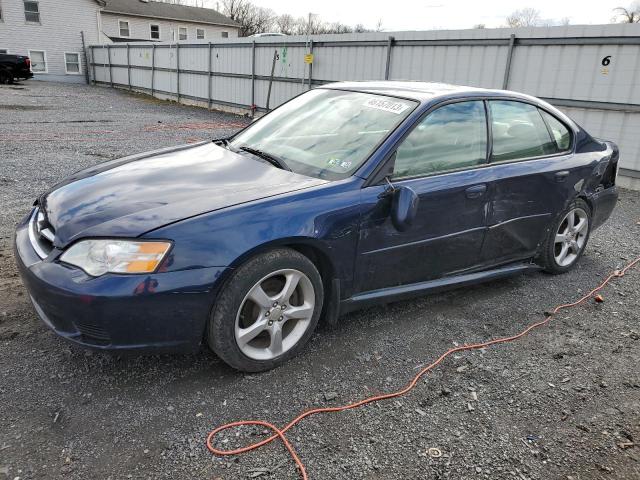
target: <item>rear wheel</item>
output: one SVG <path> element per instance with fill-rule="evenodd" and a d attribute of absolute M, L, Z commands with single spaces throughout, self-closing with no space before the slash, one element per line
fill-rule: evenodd
<path fill-rule="evenodd" d="M 208 327 L 208 345 L 219 357 L 231 366 L 239 370 L 251 372 L 264 371 L 275 367 L 296 355 L 308 341 L 317 325 L 323 302 L 323 289 L 322 280 L 315 266 L 307 257 L 292 249 L 278 249 L 254 257 L 234 272 L 217 299 Z"/>
<path fill-rule="evenodd" d="M 575 199 L 562 214 L 559 220 L 549 232 L 542 249 L 539 260 L 545 271 L 554 274 L 563 273 L 573 268 L 584 252 L 590 235 L 591 225 L 591 211 L 588 204 L 584 200 Z"/>

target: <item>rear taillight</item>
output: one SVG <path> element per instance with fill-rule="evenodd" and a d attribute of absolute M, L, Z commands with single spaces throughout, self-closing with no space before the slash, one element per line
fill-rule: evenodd
<path fill-rule="evenodd" d="M 29 57 L 28 56 L 25 60 L 25 65 L 26 63 L 27 68 L 30 68 L 31 64 L 31 61 Z"/>

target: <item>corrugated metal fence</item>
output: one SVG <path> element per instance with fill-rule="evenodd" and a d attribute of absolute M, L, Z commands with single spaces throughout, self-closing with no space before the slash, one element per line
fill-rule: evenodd
<path fill-rule="evenodd" d="M 126 44 L 97 45 L 89 47 L 92 79 L 98 83 L 144 92 L 156 96 L 209 107 L 246 111 L 265 111 L 314 86 L 341 80 L 420 80 L 516 90 L 538 96 L 563 109 L 589 131 L 598 136 L 616 141 L 622 147 L 621 175 L 628 177 L 626 184 L 640 183 L 640 146 L 637 139 L 640 128 L 640 24 L 509 29 L 380 33 L 296 37 L 272 37 L 235 39 L 218 43 Z M 307 54 L 313 54 L 312 63 L 304 63 Z"/>

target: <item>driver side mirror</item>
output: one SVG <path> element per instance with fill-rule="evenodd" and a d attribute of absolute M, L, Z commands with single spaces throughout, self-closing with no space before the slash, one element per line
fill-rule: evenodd
<path fill-rule="evenodd" d="M 396 187 L 394 185 L 392 194 L 391 215 L 391 219 L 394 226 L 398 231 L 403 232 L 409 229 L 412 225 L 417 214 L 419 202 L 419 198 L 415 191 L 408 187 L 404 186 Z"/>

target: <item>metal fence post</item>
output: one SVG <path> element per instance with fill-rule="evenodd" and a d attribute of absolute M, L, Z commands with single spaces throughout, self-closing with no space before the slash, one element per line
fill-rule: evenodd
<path fill-rule="evenodd" d="M 253 116 L 255 109 L 255 64 L 256 59 L 255 55 L 256 49 L 256 44 L 255 39 L 252 43 L 252 50 L 251 54 L 252 54 L 251 77 L 251 110 Z"/>
<path fill-rule="evenodd" d="M 81 33 L 81 38 L 83 53 L 85 69 L 85 80 L 87 84 L 91 84 L 90 83 L 89 64 L 86 44 L 85 41 L 84 31 L 79 32 Z M 66 59 L 65 57 L 65 61 L 66 63 Z"/>
<path fill-rule="evenodd" d="M 95 46 L 91 46 L 90 48 L 91 64 L 93 75 L 93 84 L 95 85 L 97 82 L 96 72 L 95 55 Z"/>
<path fill-rule="evenodd" d="M 156 47 L 155 42 L 152 46 L 151 70 L 151 96 L 154 96 L 154 87 L 155 67 L 155 53 Z"/>
<path fill-rule="evenodd" d="M 510 36 L 507 56 L 505 69 L 502 88 L 504 90 L 506 90 L 508 86 L 510 72 L 513 53 L 514 48 L 515 44 L 515 38 L 516 38 L 515 34 L 511 34 Z"/>
<path fill-rule="evenodd" d="M 127 75 L 128 87 L 131 92 L 132 87 L 131 82 L 131 70 L 130 49 L 130 44 L 127 44 Z"/>
<path fill-rule="evenodd" d="M 107 50 L 109 66 L 109 79 L 111 87 L 115 86 L 114 85 L 113 79 L 112 66 L 110 50 L 110 46 L 108 43 L 107 48 Z"/>
<path fill-rule="evenodd" d="M 309 65 L 309 73 L 308 86 L 308 90 L 312 89 L 311 88 L 312 79 L 313 65 L 313 59 L 312 61 Z M 310 40 L 309 47 L 309 52 L 312 56 L 313 54 L 313 40 Z"/>
<path fill-rule="evenodd" d="M 180 64 L 180 44 L 176 42 L 176 87 L 177 101 L 179 104 L 180 100 L 180 67 L 179 62 Z"/>
<path fill-rule="evenodd" d="M 275 67 L 277 60 L 278 52 L 275 48 L 272 63 L 271 73 L 269 79 L 268 89 L 265 108 L 268 112 L 269 110 L 270 104 L 270 100 L 272 88 L 273 80 L 274 79 Z"/>
<path fill-rule="evenodd" d="M 208 53 L 207 88 L 207 107 L 210 111 L 212 102 L 212 80 L 213 78 L 211 74 L 212 72 L 212 44 L 210 41 L 208 44 Z"/>
<path fill-rule="evenodd" d="M 384 80 L 388 80 L 390 75 L 391 57 L 392 53 L 392 49 L 395 39 L 393 36 L 389 36 L 388 38 L 387 45 L 386 59 L 385 72 Z"/>

